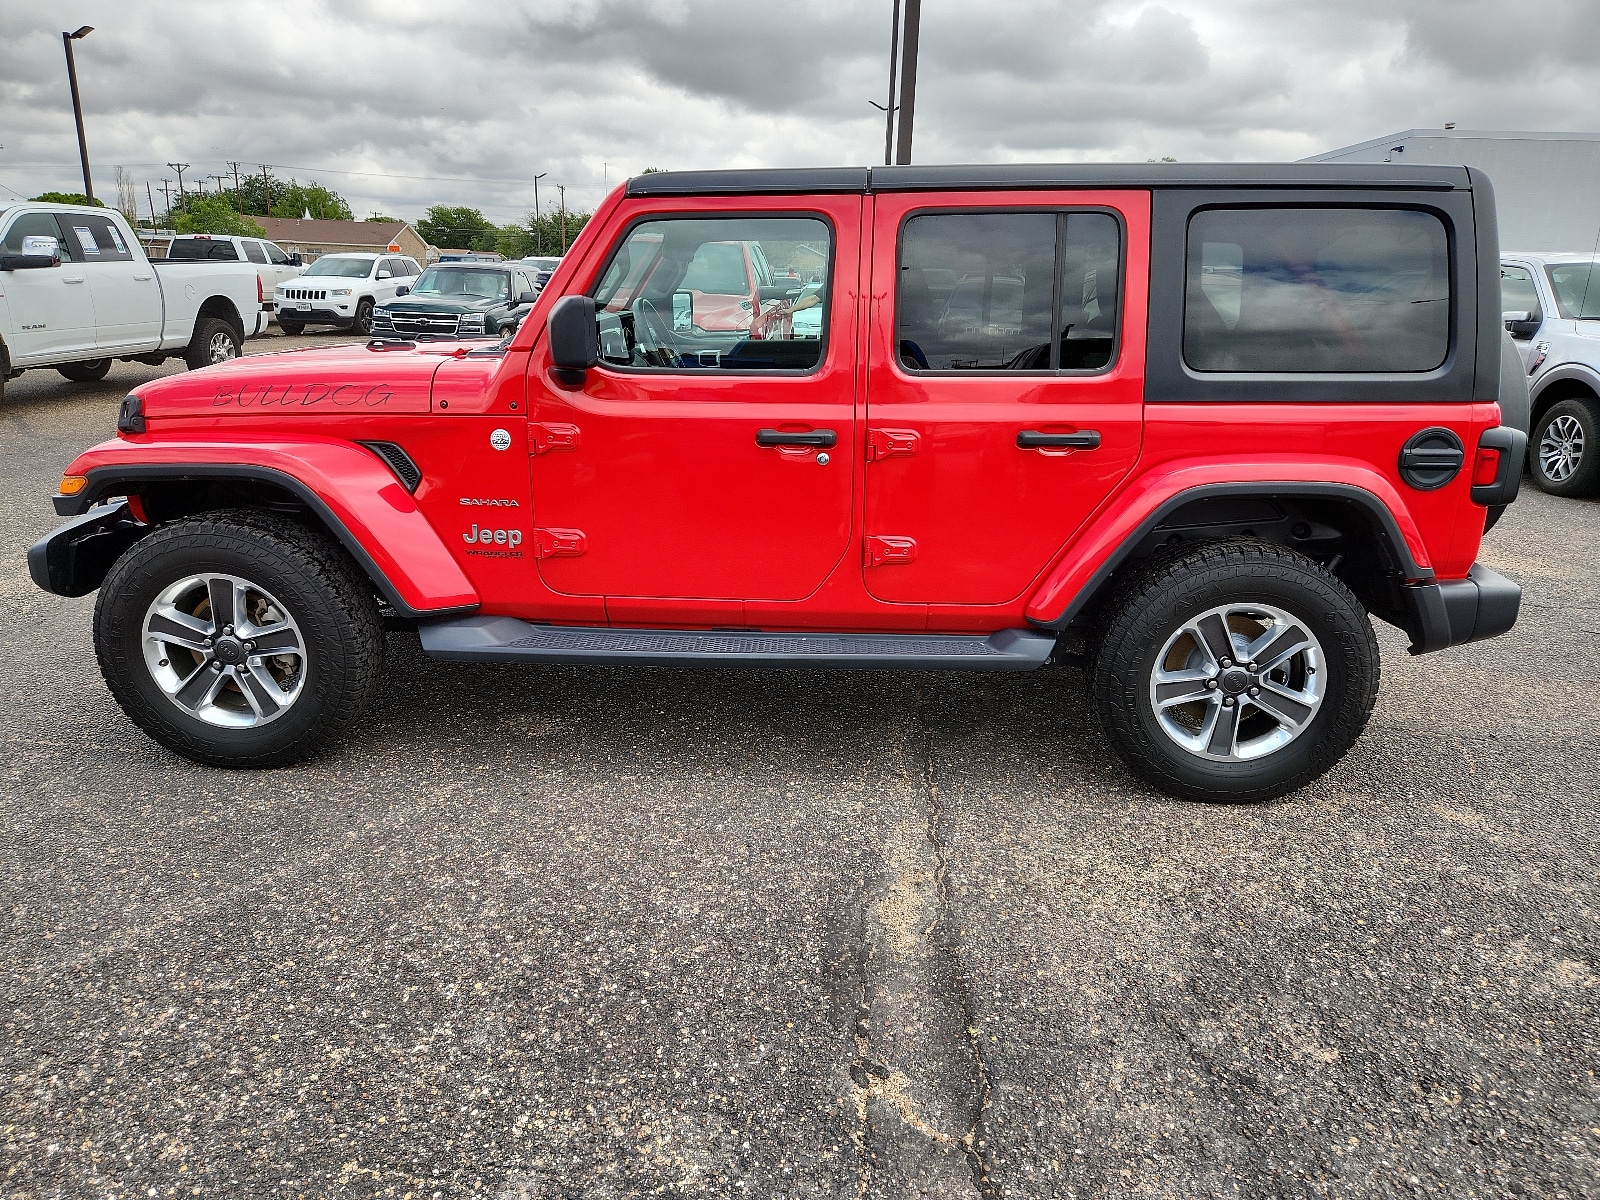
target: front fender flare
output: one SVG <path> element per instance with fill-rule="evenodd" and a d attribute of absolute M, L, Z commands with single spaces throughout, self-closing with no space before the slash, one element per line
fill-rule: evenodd
<path fill-rule="evenodd" d="M 1251 473 L 1258 477 L 1241 479 L 1240 463 L 1223 467 L 1210 464 L 1183 466 L 1145 477 L 1116 497 L 1116 506 L 1076 537 L 1033 595 L 1025 614 L 1033 624 L 1059 630 L 1071 624 L 1145 537 L 1175 511 L 1196 500 L 1209 497 L 1284 496 L 1335 499 L 1359 505 L 1375 520 L 1408 583 L 1431 581 L 1435 576 L 1420 531 L 1393 484 L 1368 466 L 1346 462 L 1322 473 L 1338 479 L 1306 479 L 1302 464 L 1259 464 Z"/>
<path fill-rule="evenodd" d="M 1565 381 L 1576 380 L 1582 382 L 1600 396 L 1600 372 L 1584 363 L 1566 362 L 1547 370 L 1531 383 L 1531 401 L 1536 406 L 1544 392 L 1553 384 Z"/>
<path fill-rule="evenodd" d="M 435 616 L 472 610 L 479 604 L 479 595 L 412 497 L 375 453 L 335 438 L 253 441 L 217 439 L 147 442 L 116 439 L 97 445 L 76 458 L 65 474 L 85 476 L 89 482 L 79 494 L 54 498 L 60 515 L 82 514 L 97 500 L 137 491 L 141 482 L 253 481 L 282 489 L 304 504 L 334 534 L 396 611 L 407 617 Z"/>

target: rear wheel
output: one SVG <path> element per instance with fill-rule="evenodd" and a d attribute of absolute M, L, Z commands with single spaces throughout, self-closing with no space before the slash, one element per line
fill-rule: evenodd
<path fill-rule="evenodd" d="M 1214 801 L 1271 800 L 1305 785 L 1329 770 L 1361 734 L 1375 701 L 1380 669 L 1376 639 L 1364 609 L 1344 584 L 1314 561 L 1274 545 L 1248 542 L 1216 544 L 1179 556 L 1137 580 L 1118 598 L 1097 649 L 1092 684 L 1105 733 L 1134 772 L 1164 791 L 1190 799 Z"/>
<path fill-rule="evenodd" d="M 1558 402 L 1545 411 L 1535 424 L 1530 440 L 1529 458 L 1534 482 L 1544 492 L 1565 497 L 1589 497 L 1600 493 L 1600 400 L 1588 397 L 1572 397 Z"/>
<path fill-rule="evenodd" d="M 95 614 L 96 653 L 110 690 L 129 718 L 155 740 L 195 762 L 232 767 L 273 767 L 303 760 L 361 716 L 377 694 L 383 647 L 381 622 L 367 582 L 338 548 L 319 534 L 275 514 L 239 510 L 186 519 L 163 527 L 136 543 L 115 563 L 99 591 Z"/>
<path fill-rule="evenodd" d="M 70 381 L 84 383 L 98 382 L 106 377 L 112 365 L 112 359 L 103 359 L 82 361 L 60 365 L 56 368 L 61 375 Z"/>
<path fill-rule="evenodd" d="M 220 318 L 209 317 L 199 319 L 184 358 L 189 369 L 194 370 L 238 358 L 242 352 L 242 337 L 232 324 Z"/>

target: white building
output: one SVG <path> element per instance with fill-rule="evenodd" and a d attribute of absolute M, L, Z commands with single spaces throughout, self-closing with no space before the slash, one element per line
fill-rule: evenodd
<path fill-rule="evenodd" d="M 1600 133 L 1514 132 L 1445 129 L 1413 129 L 1317 155 L 1305 161 L 1324 162 L 1387 162 L 1395 164 L 1464 165 L 1483 169 L 1494 183 L 1502 248 L 1509 250 L 1596 253 L 1600 248 Z"/>

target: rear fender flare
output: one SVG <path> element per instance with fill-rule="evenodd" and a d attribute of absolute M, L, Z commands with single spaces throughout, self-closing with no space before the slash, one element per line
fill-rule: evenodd
<path fill-rule="evenodd" d="M 57 511 L 70 516 L 107 497 L 139 492 L 139 484 L 149 482 L 254 482 L 281 489 L 303 504 L 350 553 L 390 605 L 404 617 L 429 617 L 472 610 L 479 604 L 479 595 L 414 500 L 382 461 L 365 448 L 330 439 L 304 442 L 238 443 L 233 442 L 140 444 L 119 440 L 100 444 L 70 465 L 66 474 L 87 476 L 88 484 L 76 497 L 58 498 Z"/>
<path fill-rule="evenodd" d="M 1239 481 L 1200 482 L 1183 476 L 1194 473 L 1178 471 L 1135 488 L 1136 495 L 1124 494 L 1122 504 L 1078 536 L 1035 593 L 1025 612 L 1030 623 L 1061 631 L 1080 617 L 1121 565 L 1127 562 L 1145 537 L 1181 508 L 1197 500 L 1224 497 L 1283 497 L 1337 500 L 1358 505 L 1371 517 L 1408 582 L 1431 581 L 1435 577 L 1418 527 L 1393 486 L 1370 468 L 1351 469 L 1368 478 L 1347 482 L 1279 478 Z"/>

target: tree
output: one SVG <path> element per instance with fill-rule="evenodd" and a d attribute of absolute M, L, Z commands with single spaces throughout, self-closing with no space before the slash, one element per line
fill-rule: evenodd
<path fill-rule="evenodd" d="M 104 206 L 99 200 L 91 200 L 82 193 L 69 193 L 50 191 L 31 198 L 36 202 L 66 204 Z"/>
<path fill-rule="evenodd" d="M 203 198 L 191 199 L 186 209 L 175 218 L 174 227 L 178 233 L 208 233 L 235 236 L 262 237 L 265 232 L 262 226 L 249 216 L 240 214 L 233 207 L 232 198 L 227 196 L 210 196 Z"/>
<path fill-rule="evenodd" d="M 270 211 L 267 202 L 267 183 L 260 174 L 241 178 L 236 203 L 233 188 L 224 188 L 224 195 L 247 215 L 286 218 L 301 218 L 308 212 L 313 219 L 354 220 L 353 212 L 343 196 L 314 182 L 303 186 L 294 179 L 286 181 L 274 177 L 270 182 Z"/>
<path fill-rule="evenodd" d="M 436 247 L 481 250 L 494 250 L 501 231 L 477 209 L 463 206 L 434 205 L 428 208 L 426 215 L 415 223 L 416 230 L 428 243 Z"/>
<path fill-rule="evenodd" d="M 375 213 L 372 215 L 362 220 L 367 223 L 393 223 L 398 222 L 401 218 Z"/>

